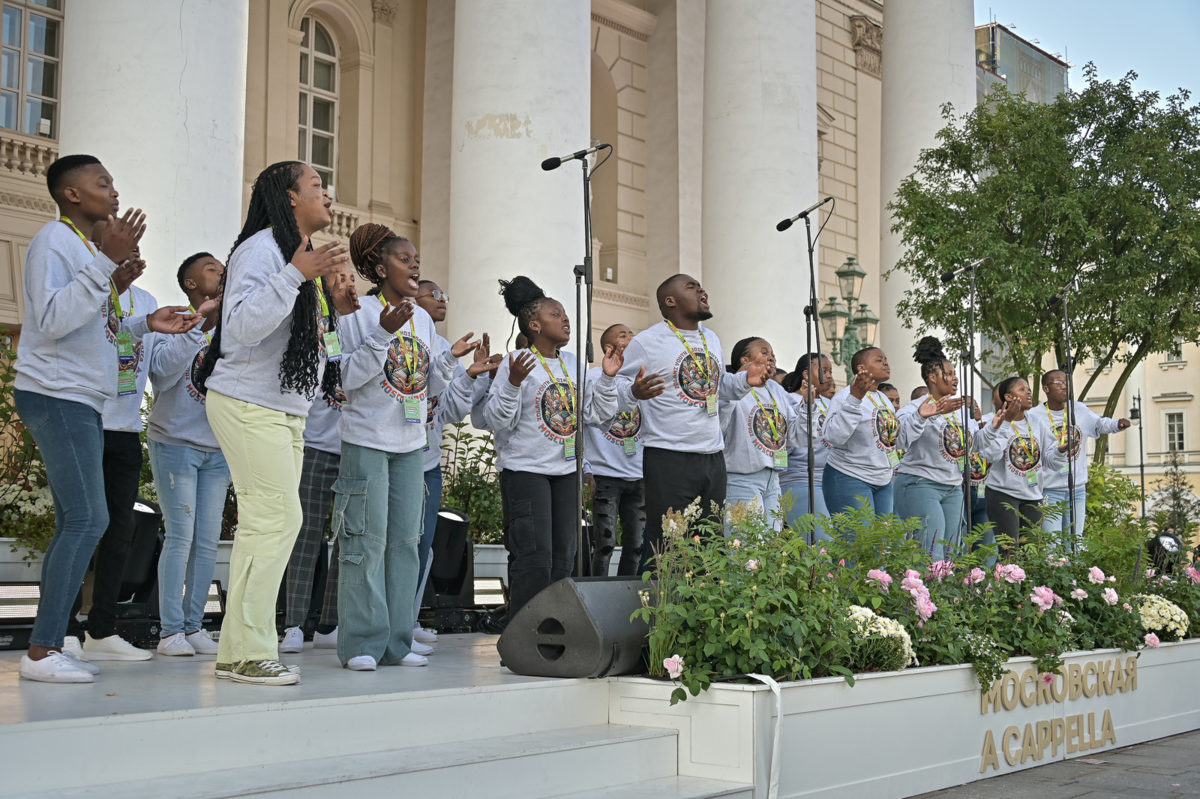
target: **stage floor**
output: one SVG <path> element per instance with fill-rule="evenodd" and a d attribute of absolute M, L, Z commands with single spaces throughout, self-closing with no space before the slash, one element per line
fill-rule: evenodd
<path fill-rule="evenodd" d="M 448 634 L 441 637 L 427 667 L 386 667 L 373 672 L 352 672 L 341 667 L 335 650 L 314 650 L 308 642 L 303 653 L 283 656 L 281 662 L 302 666 L 302 683 L 294 686 L 261 686 L 240 684 L 213 677 L 214 656 L 166 657 L 157 655 L 147 662 L 98 662 L 102 670 L 93 684 L 48 684 L 19 679 L 20 652 L 0 652 L 0 724 L 60 720 L 152 712 L 215 709 L 298 700 L 333 699 L 405 692 L 455 691 L 546 682 L 547 678 L 517 676 L 501 666 L 495 644 L 498 636 L 478 634 Z"/>

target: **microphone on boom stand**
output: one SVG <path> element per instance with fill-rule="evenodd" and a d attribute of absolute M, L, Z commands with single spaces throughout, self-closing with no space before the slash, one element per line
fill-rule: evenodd
<path fill-rule="evenodd" d="M 602 143 L 589 148 L 572 153 L 561 157 L 554 157 L 544 160 L 541 164 L 541 168 L 546 171 L 554 170 L 564 163 L 573 160 L 586 158 L 589 155 L 603 149 L 611 149 L 611 145 L 606 143 Z"/>
<path fill-rule="evenodd" d="M 791 227 L 793 223 L 801 219 L 806 218 L 814 211 L 825 204 L 833 201 L 834 197 L 826 197 L 798 214 L 794 216 L 779 222 L 776 227 L 778 231 L 782 232 Z"/>

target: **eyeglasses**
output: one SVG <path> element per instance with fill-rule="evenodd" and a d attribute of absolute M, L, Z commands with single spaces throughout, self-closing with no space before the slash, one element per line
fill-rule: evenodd
<path fill-rule="evenodd" d="M 421 296 L 431 296 L 435 301 L 448 302 L 449 298 L 448 294 L 440 290 L 432 290 L 426 295 Z"/>
<path fill-rule="evenodd" d="M 1067 381 L 1061 380 L 1054 380 L 1048 382 L 1047 385 L 1052 386 L 1065 386 Z"/>

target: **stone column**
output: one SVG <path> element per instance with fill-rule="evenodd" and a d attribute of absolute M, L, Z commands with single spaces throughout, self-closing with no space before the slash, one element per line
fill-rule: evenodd
<path fill-rule="evenodd" d="M 883 23 L 881 202 L 881 241 L 879 269 L 884 272 L 893 267 L 904 250 L 900 237 L 891 233 L 892 217 L 886 207 L 902 180 L 913 172 L 920 150 L 936 145 L 935 134 L 945 125 L 939 111 L 943 103 L 951 102 L 957 115 L 973 109 L 976 99 L 972 0 L 927 0 L 923 2 L 897 2 L 886 6 Z M 920 383 L 919 367 L 912 360 L 917 334 L 905 328 L 894 310 L 912 284 L 905 276 L 896 272 L 881 284 L 880 324 L 875 343 L 887 352 L 892 369 L 892 382 L 897 385 L 903 398 Z"/>
<path fill-rule="evenodd" d="M 816 96 L 815 13 L 813 0 L 763 0 L 749 4 L 712 0 L 707 3 L 704 86 L 702 280 L 709 293 L 714 315 L 712 326 L 720 333 L 727 356 L 737 340 L 748 335 L 764 336 L 780 354 L 801 351 L 804 337 L 802 308 L 809 288 L 803 224 L 781 234 L 774 225 L 818 200 Z M 688 272 L 695 266 L 680 264 Z"/>
<path fill-rule="evenodd" d="M 491 333 L 494 350 L 504 346 L 512 321 L 497 293 L 497 279 L 525 273 L 568 309 L 573 331 L 587 322 L 575 318 L 573 266 L 581 261 L 584 250 L 581 169 L 575 160 L 547 173 L 540 169 L 542 160 L 589 147 L 590 103 L 590 7 L 587 0 L 459 0 L 455 5 L 450 167 L 449 286 L 452 306 L 449 339 L 468 330 Z"/>
<path fill-rule="evenodd" d="M 224 261 L 242 223 L 242 182 L 245 120 L 248 7 L 242 0 L 108 0 L 102 3 L 74 3 L 65 12 L 60 153 L 88 153 L 99 157 L 112 174 L 123 208 L 140 207 L 148 214 L 148 228 L 140 248 L 149 268 L 137 284 L 156 296 L 160 305 L 186 302 L 176 280 L 177 267 L 186 256 L 204 249 Z"/>

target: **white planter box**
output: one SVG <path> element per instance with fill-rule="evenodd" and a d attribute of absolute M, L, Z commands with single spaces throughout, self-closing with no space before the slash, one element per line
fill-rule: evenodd
<path fill-rule="evenodd" d="M 475 544 L 474 549 L 474 577 L 479 578 L 500 578 L 507 587 L 508 581 L 508 556 L 507 551 L 503 545 L 488 544 Z M 611 555 L 609 576 L 616 576 L 622 551 L 620 547 L 616 547 Z"/>
<path fill-rule="evenodd" d="M 1009 661 L 1010 672 L 987 694 L 981 693 L 970 665 L 937 667 L 861 675 L 853 688 L 838 677 L 781 684 L 782 725 L 779 796 L 903 797 L 1200 728 L 1200 699 L 1191 687 L 1200 664 L 1200 640 L 1190 640 L 1135 654 L 1111 650 L 1071 653 L 1053 687 L 1039 688 L 1029 657 Z M 755 784 L 757 799 L 767 796 L 777 702 L 769 688 L 757 685 L 720 685 L 671 708 L 671 683 L 640 678 L 610 679 L 610 723 L 668 727 L 679 729 L 679 774 Z"/>
<path fill-rule="evenodd" d="M 41 574 L 41 558 L 32 562 L 23 560 L 23 551 L 12 552 L 12 548 L 15 538 L 0 538 L 0 583 L 17 582 L 39 582 Z"/>
<path fill-rule="evenodd" d="M 216 559 L 213 579 L 220 581 L 223 590 L 227 592 L 229 588 L 229 565 L 233 542 L 232 540 L 222 540 L 218 542 L 218 550 Z"/>

